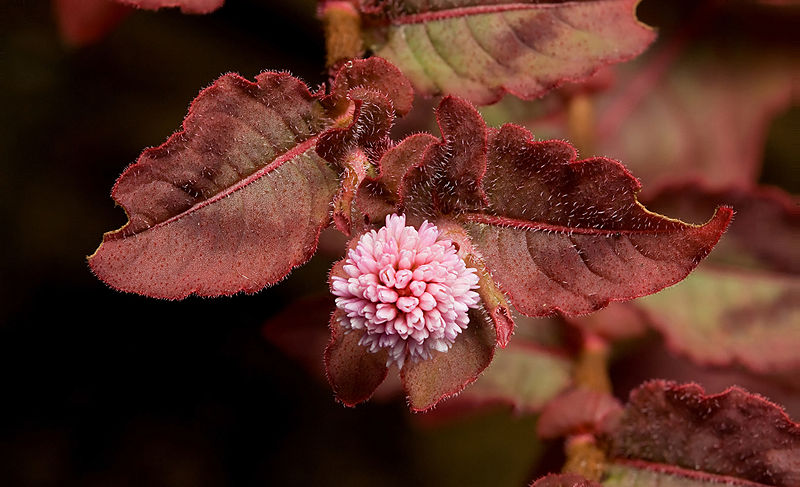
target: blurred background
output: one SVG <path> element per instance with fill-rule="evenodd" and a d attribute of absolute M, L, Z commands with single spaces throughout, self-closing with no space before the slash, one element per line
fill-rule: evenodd
<path fill-rule="evenodd" d="M 0 220 L 3 234 L 0 264 L 0 438 L 0 485 L 40 486 L 415 485 L 525 485 L 541 474 L 561 468 L 561 444 L 536 440 L 534 415 L 514 415 L 509 407 L 495 406 L 438 421 L 423 421 L 408 412 L 402 398 L 394 396 L 349 410 L 335 403 L 328 385 L 264 336 L 263 327 L 298 297 L 324 292 L 326 273 L 336 253 L 322 253 L 279 285 L 251 296 L 166 302 L 113 292 L 92 276 L 84 259 L 98 246 L 102 233 L 119 227 L 127 220 L 108 195 L 115 180 L 145 147 L 159 144 L 180 125 L 192 98 L 221 74 L 232 70 L 252 79 L 260 70 L 288 70 L 314 87 L 325 81 L 323 36 L 313 1 L 228 0 L 221 10 L 206 16 L 181 15 L 178 11 L 133 12 L 105 37 L 81 48 L 69 45 L 59 35 L 52 5 L 44 1 L 5 0 L 0 7 Z M 735 2 L 702 28 L 702 37 L 709 42 L 740 48 L 787 49 L 798 18 L 796 10 L 781 10 L 749 2 Z M 620 397 L 651 374 L 705 378 L 712 388 L 747 379 L 757 389 L 761 379 L 701 368 L 665 351 L 661 338 L 651 332 L 624 353 L 612 370 Z M 758 153 L 764 155 L 757 182 L 798 193 L 798 111 L 781 106 L 764 123 L 769 125 Z M 662 40 L 681 29 L 698 2 L 645 0 L 639 8 L 641 19 L 660 28 Z M 293 313 L 290 321 L 326 330 L 326 308 Z M 774 398 L 792 406 L 797 420 L 797 393 L 783 386 Z"/>

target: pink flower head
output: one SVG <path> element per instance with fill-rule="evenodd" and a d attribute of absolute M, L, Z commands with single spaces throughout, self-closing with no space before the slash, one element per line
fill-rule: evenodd
<path fill-rule="evenodd" d="M 411 226 L 405 226 L 405 215 L 392 215 L 386 216 L 386 226 L 377 231 L 373 230 L 361 236 L 355 249 L 350 250 L 344 266 L 348 278 L 336 276 L 332 277 L 332 291 L 336 298 L 336 306 L 345 312 L 339 323 L 348 330 L 366 330 L 359 343 L 374 353 L 385 347 L 389 352 L 388 366 L 395 362 L 401 369 L 406 360 L 418 361 L 430 358 L 432 350 L 446 352 L 469 323 L 468 309 L 478 307 L 479 297 L 473 289 L 477 289 L 478 277 L 474 268 L 467 268 L 450 239 L 439 239 L 439 231 L 436 226 L 425 221 L 418 230 Z"/>

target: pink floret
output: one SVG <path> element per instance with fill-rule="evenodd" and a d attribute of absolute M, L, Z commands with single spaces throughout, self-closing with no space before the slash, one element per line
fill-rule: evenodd
<path fill-rule="evenodd" d="M 332 277 L 332 291 L 336 297 L 336 306 L 345 312 L 340 324 L 348 329 L 366 331 L 359 343 L 374 353 L 383 348 L 390 350 L 387 366 L 395 362 L 401 369 L 405 362 L 429 359 L 432 351 L 446 352 L 469 323 L 468 309 L 478 307 L 479 297 L 476 292 L 478 277 L 474 268 L 467 268 L 450 240 L 440 239 L 437 227 L 425 221 L 418 229 L 405 225 L 405 215 L 388 215 L 384 228 L 364 234 L 359 240 L 355 249 L 350 250 L 344 266 L 348 278 L 336 276 Z"/>

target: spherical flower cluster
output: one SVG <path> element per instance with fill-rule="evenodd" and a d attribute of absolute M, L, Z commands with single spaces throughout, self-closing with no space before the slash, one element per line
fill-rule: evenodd
<path fill-rule="evenodd" d="M 407 360 L 416 361 L 430 358 L 433 350 L 444 352 L 449 350 L 459 333 L 469 324 L 468 309 L 477 307 L 480 298 L 476 292 L 478 277 L 474 268 L 468 268 L 449 239 L 439 239 L 439 231 L 435 225 L 424 221 L 418 232 L 414 227 L 405 225 L 405 216 L 389 215 L 383 228 L 366 233 L 359 240 L 355 249 L 350 250 L 344 266 L 348 278 L 336 276 L 332 277 L 332 291 L 336 298 L 336 306 L 345 312 L 340 322 L 348 330 L 366 330 L 359 343 L 374 353 L 385 347 L 390 352 L 387 366 L 395 363 L 401 368 Z"/>

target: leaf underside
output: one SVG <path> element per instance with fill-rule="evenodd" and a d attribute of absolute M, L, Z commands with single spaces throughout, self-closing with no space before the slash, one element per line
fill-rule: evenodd
<path fill-rule="evenodd" d="M 600 487 L 600 485 L 596 482 L 588 480 L 581 476 L 576 474 L 550 474 L 532 483 L 530 487 Z"/>
<path fill-rule="evenodd" d="M 663 381 L 651 381 L 632 391 L 628 405 L 618 421 L 609 427 L 608 439 L 612 458 L 638 460 L 731 477 L 781 487 L 800 485 L 800 471 L 796 468 L 800 461 L 800 425 L 792 421 L 781 408 L 759 396 L 734 387 L 720 394 L 708 395 L 696 384 L 680 385 Z M 704 485 L 677 482 L 673 485 Z M 641 484 L 613 484 L 618 485 L 645 485 Z"/>
<path fill-rule="evenodd" d="M 601 66 L 627 60 L 641 53 L 655 38 L 654 32 L 636 20 L 635 9 L 639 0 L 600 0 L 577 2 L 544 2 L 503 0 L 488 2 L 477 0 L 442 0 L 426 1 L 402 0 L 390 2 L 368 2 L 361 7 L 364 15 L 366 44 L 371 51 L 397 65 L 412 82 L 419 93 L 427 95 L 450 94 L 464 97 L 477 104 L 492 104 L 508 92 L 525 99 L 538 97 L 564 81 L 587 78 Z"/>
<path fill-rule="evenodd" d="M 122 229 L 105 235 L 101 246 L 89 260 L 93 272 L 112 287 L 153 297 L 177 299 L 193 293 L 206 296 L 256 291 L 284 277 L 292 268 L 308 260 L 315 249 L 319 232 L 328 222 L 328 206 L 336 187 L 336 174 L 314 150 L 315 137 L 328 123 L 320 116 L 316 101 L 304 83 L 286 73 L 261 73 L 254 84 L 233 74 L 225 75 L 199 95 L 192 104 L 183 128 L 160 147 L 146 150 L 120 177 L 111 194 L 125 209 L 130 221 Z"/>

